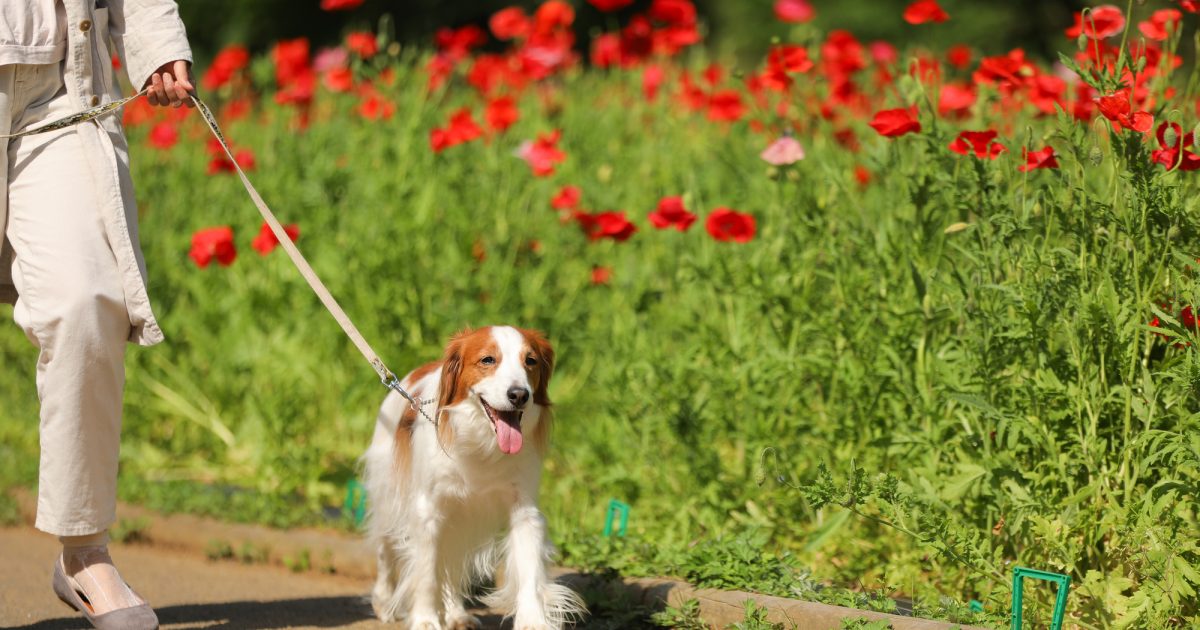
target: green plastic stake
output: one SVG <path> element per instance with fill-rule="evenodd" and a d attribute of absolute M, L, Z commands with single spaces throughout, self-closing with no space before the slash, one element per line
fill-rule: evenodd
<path fill-rule="evenodd" d="M 1061 630 L 1070 583 L 1070 576 L 1022 567 L 1015 567 L 1013 573 L 1012 630 L 1021 630 L 1022 626 L 1023 594 L 1023 579 L 1027 577 L 1058 583 L 1058 587 L 1055 606 L 1050 630 Z"/>
<path fill-rule="evenodd" d="M 983 613 L 984 609 L 983 603 L 977 600 L 969 600 L 969 611 L 976 613 Z"/>
<path fill-rule="evenodd" d="M 356 527 L 361 525 L 365 517 L 366 497 L 366 491 L 364 486 L 356 479 L 350 479 L 347 483 L 347 488 L 344 509 L 347 514 L 353 514 Z"/>
<path fill-rule="evenodd" d="M 625 536 L 627 527 L 630 505 L 612 498 L 609 503 L 604 530 L 604 537 L 611 537 L 613 530 L 613 525 L 617 514 L 620 513 L 620 522 L 617 531 L 617 535 L 621 537 Z"/>

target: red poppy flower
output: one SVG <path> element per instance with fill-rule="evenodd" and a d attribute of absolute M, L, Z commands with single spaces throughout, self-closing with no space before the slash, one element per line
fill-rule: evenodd
<path fill-rule="evenodd" d="M 780 45 L 772 48 L 768 54 L 767 63 L 769 68 L 787 73 L 806 73 L 814 67 L 814 63 L 809 57 L 808 51 L 804 46 L 790 45 Z"/>
<path fill-rule="evenodd" d="M 709 120 L 723 122 L 733 122 L 738 120 L 744 115 L 746 108 L 741 98 L 740 93 L 734 90 L 723 90 L 712 93 L 708 101 L 707 116 Z"/>
<path fill-rule="evenodd" d="M 529 18 L 521 7 L 516 6 L 503 9 L 493 14 L 489 20 L 489 27 L 493 34 L 498 40 L 505 41 L 527 38 L 532 28 L 532 24 Z"/>
<path fill-rule="evenodd" d="M 946 59 L 949 64 L 957 69 L 961 70 L 965 69 L 971 65 L 973 54 L 971 48 L 964 44 L 957 44 L 948 49 L 946 55 Z"/>
<path fill-rule="evenodd" d="M 1192 171 L 1200 169 L 1200 156 L 1186 149 L 1194 145 L 1194 136 L 1192 132 L 1183 135 L 1180 124 L 1164 122 L 1157 127 L 1156 136 L 1161 148 L 1151 152 L 1151 161 L 1163 165 L 1167 170 L 1176 169 L 1183 171 Z"/>
<path fill-rule="evenodd" d="M 232 173 L 236 172 L 235 166 L 225 155 L 223 150 L 219 149 L 213 151 L 210 146 L 210 150 L 213 155 L 207 167 L 207 175 L 213 175 L 223 173 Z M 239 166 L 246 171 L 251 171 L 255 169 L 256 165 L 256 159 L 252 151 L 245 149 L 239 149 L 234 152 L 234 158 Z"/>
<path fill-rule="evenodd" d="M 626 241 L 637 231 L 637 227 L 626 218 L 625 211 L 609 211 L 590 213 L 576 211 L 574 217 L 579 223 L 581 228 L 591 241 L 607 238 L 620 242 Z"/>
<path fill-rule="evenodd" d="M 329 11 L 349 10 L 356 8 L 362 4 L 363 4 L 364 0 L 321 0 L 320 6 L 322 10 Z"/>
<path fill-rule="evenodd" d="M 237 72 L 245 68 L 249 62 L 249 52 L 244 46 L 232 45 L 221 50 L 215 57 L 205 72 L 201 82 L 205 90 L 214 91 L 227 84 Z"/>
<path fill-rule="evenodd" d="M 802 23 L 810 21 L 815 17 L 815 12 L 810 3 L 806 0 L 776 0 L 774 7 L 774 14 L 777 19 L 786 23 Z"/>
<path fill-rule="evenodd" d="M 1177 9 L 1162 9 L 1154 12 L 1149 20 L 1144 21 L 1138 24 L 1139 31 L 1149 39 L 1156 41 L 1165 41 L 1173 30 L 1179 27 L 1183 14 Z"/>
<path fill-rule="evenodd" d="M 348 68 L 333 68 L 322 75 L 322 83 L 329 91 L 337 93 L 344 93 L 349 91 L 354 88 L 353 77 L 353 72 Z"/>
<path fill-rule="evenodd" d="M 201 268 L 206 268 L 215 258 L 221 266 L 230 266 L 236 258 L 237 253 L 233 238 L 232 228 L 228 226 L 220 226 L 201 229 L 194 233 L 192 239 L 192 246 L 188 256 Z"/>
<path fill-rule="evenodd" d="M 1102 5 L 1093 8 L 1085 20 L 1082 13 L 1077 11 L 1074 15 L 1074 25 L 1065 31 L 1067 37 L 1074 39 L 1083 34 L 1092 39 L 1103 39 L 1121 33 L 1125 26 L 1125 18 L 1121 9 L 1112 5 Z"/>
<path fill-rule="evenodd" d="M 976 101 L 976 94 L 972 85 L 966 84 L 946 83 L 942 88 L 939 96 L 938 107 L 939 114 L 943 116 L 953 114 L 965 116 Z"/>
<path fill-rule="evenodd" d="M 993 160 L 1008 149 L 1002 144 L 995 141 L 998 132 L 991 130 L 983 131 L 962 131 L 955 140 L 949 144 L 949 150 L 962 155 L 974 154 L 976 158 Z"/>
<path fill-rule="evenodd" d="M 369 90 L 363 97 L 359 104 L 357 111 L 361 117 L 367 120 L 377 120 L 390 119 L 395 111 L 395 105 L 374 90 Z"/>
<path fill-rule="evenodd" d="M 1193 311 L 1193 306 L 1187 305 L 1181 311 L 1179 317 L 1180 323 L 1184 328 L 1193 331 L 1198 331 L 1197 319 Z"/>
<path fill-rule="evenodd" d="M 875 114 L 869 125 L 884 137 L 894 138 L 907 134 L 921 131 L 921 126 L 917 116 L 917 110 L 915 106 L 907 109 L 903 108 L 879 111 Z"/>
<path fill-rule="evenodd" d="M 650 222 L 658 229 L 674 228 L 682 232 L 687 230 L 696 220 L 697 216 L 686 210 L 681 196 L 672 196 L 661 199 L 656 210 L 648 215 Z"/>
<path fill-rule="evenodd" d="M 264 222 L 260 229 L 260 233 L 254 238 L 251 244 L 252 248 L 264 256 L 270 253 L 279 245 L 279 241 L 268 224 Z M 291 241 L 295 242 L 299 236 L 299 227 L 295 224 L 288 224 L 283 226 L 284 231 Z"/>
<path fill-rule="evenodd" d="M 575 16 L 574 10 L 570 4 L 561 0 L 545 0 L 538 8 L 534 15 L 534 32 L 543 34 L 561 30 L 570 29 L 574 22 Z"/>
<path fill-rule="evenodd" d="M 611 12 L 619 10 L 632 4 L 633 0 L 587 0 L 589 4 L 590 4 L 602 12 Z"/>
<path fill-rule="evenodd" d="M 863 187 L 867 186 L 870 182 L 872 178 L 871 172 L 864 165 L 856 165 L 854 172 L 854 176 L 859 185 Z"/>
<path fill-rule="evenodd" d="M 470 24 L 458 29 L 442 28 L 437 31 L 434 38 L 435 46 L 451 61 L 458 61 L 467 57 L 471 50 L 487 43 L 488 39 L 486 32 L 481 28 L 472 24 Z"/>
<path fill-rule="evenodd" d="M 1180 5 L 1182 9 L 1188 12 L 1193 13 L 1200 13 L 1200 1 L 1194 0 L 1180 0 Z"/>
<path fill-rule="evenodd" d="M 113 71 L 118 71 L 122 69 L 122 63 L 120 57 L 115 52 L 111 56 L 111 63 Z"/>
<path fill-rule="evenodd" d="M 1020 172 L 1027 172 L 1036 169 L 1057 169 L 1059 167 L 1053 147 L 1048 146 L 1038 151 L 1030 151 L 1026 148 L 1022 150 L 1027 162 L 1017 168 Z"/>
<path fill-rule="evenodd" d="M 581 199 L 582 192 L 579 187 L 567 185 L 561 188 L 557 194 L 551 199 L 551 205 L 554 209 L 563 210 L 574 209 L 578 206 Z"/>
<path fill-rule="evenodd" d="M 164 150 L 170 149 L 177 143 L 179 136 L 178 130 L 174 124 L 164 121 L 156 124 L 151 130 L 149 136 L 150 144 L 156 148 Z"/>
<path fill-rule="evenodd" d="M 598 266 L 594 266 L 591 272 L 591 283 L 594 285 L 606 285 L 610 283 L 612 275 L 612 270 L 610 267 Z"/>
<path fill-rule="evenodd" d="M 756 228 L 755 218 L 747 213 L 741 213 L 726 207 L 718 207 L 711 212 L 706 221 L 706 230 L 716 241 L 744 243 L 749 242 L 755 236 Z"/>
<path fill-rule="evenodd" d="M 352 32 L 347 35 L 346 42 L 347 47 L 364 59 L 372 58 L 378 51 L 378 43 L 377 36 L 373 33 L 365 31 Z"/>
<path fill-rule="evenodd" d="M 917 0 L 909 5 L 903 13 L 903 19 L 910 24 L 917 25 L 930 22 L 937 23 L 941 23 L 947 21 L 950 17 L 940 6 L 936 0 Z"/>
<path fill-rule="evenodd" d="M 287 40 L 282 40 L 276 43 L 272 51 L 272 55 L 276 69 L 276 82 L 278 87 L 283 87 L 312 74 L 309 57 L 310 51 L 309 42 L 306 37 Z"/>
<path fill-rule="evenodd" d="M 483 132 L 473 119 L 469 108 L 462 108 L 452 115 L 447 128 L 436 128 L 431 131 L 430 140 L 431 147 L 436 154 L 448 148 L 471 141 L 481 136 Z"/>
<path fill-rule="evenodd" d="M 687 26 L 694 25 L 697 20 L 697 13 L 696 8 L 692 0 L 653 0 L 647 13 L 651 20 L 661 23 L 677 26 Z"/>
<path fill-rule="evenodd" d="M 503 132 L 520 119 L 520 115 L 513 98 L 509 96 L 489 100 L 485 110 L 484 118 L 489 127 L 495 132 Z"/>
<path fill-rule="evenodd" d="M 661 67 L 657 65 L 647 65 L 642 72 L 642 89 L 645 100 L 654 102 L 664 78 L 664 73 Z"/>
<path fill-rule="evenodd" d="M 542 177 L 553 174 L 557 164 L 563 162 L 567 157 L 565 153 L 558 149 L 558 143 L 561 137 L 561 130 L 556 130 L 549 133 L 539 135 L 536 140 L 524 142 L 517 150 L 516 155 L 526 161 L 535 176 Z"/>
<path fill-rule="evenodd" d="M 1094 99 L 1102 115 L 1114 123 L 1114 130 L 1118 130 L 1122 127 L 1144 133 L 1150 130 L 1153 125 L 1153 116 L 1148 112 L 1144 111 L 1132 112 L 1129 88 L 1123 88 L 1109 95 L 1101 96 Z"/>

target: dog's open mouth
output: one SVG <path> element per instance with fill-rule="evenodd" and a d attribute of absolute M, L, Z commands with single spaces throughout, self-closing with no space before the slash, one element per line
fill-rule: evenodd
<path fill-rule="evenodd" d="M 498 445 L 501 451 L 507 454 L 516 454 L 521 450 L 523 443 L 523 437 L 521 431 L 522 410 L 518 409 L 507 411 L 498 410 L 489 405 L 483 398 L 479 397 L 480 402 L 486 414 L 493 424 L 496 433 Z"/>

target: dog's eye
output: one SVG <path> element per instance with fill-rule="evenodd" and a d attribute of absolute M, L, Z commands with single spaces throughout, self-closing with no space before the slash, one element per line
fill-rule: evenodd
<path fill-rule="evenodd" d="M 481 364 L 486 365 L 492 365 L 496 363 L 495 357 L 489 356 L 484 356 L 480 361 Z"/>
<path fill-rule="evenodd" d="M 531 367 L 536 366 L 538 362 L 536 358 L 531 356 L 526 358 L 525 363 L 526 365 Z"/>

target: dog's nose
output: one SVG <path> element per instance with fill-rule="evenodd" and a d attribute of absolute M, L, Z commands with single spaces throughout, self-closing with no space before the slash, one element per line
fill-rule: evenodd
<path fill-rule="evenodd" d="M 529 390 L 524 387 L 515 386 L 509 388 L 507 391 L 507 397 L 510 402 L 516 408 L 521 408 L 528 402 L 530 394 Z"/>

